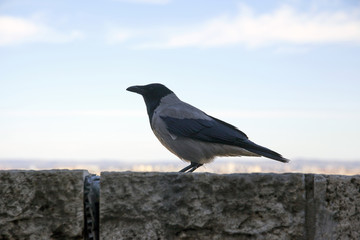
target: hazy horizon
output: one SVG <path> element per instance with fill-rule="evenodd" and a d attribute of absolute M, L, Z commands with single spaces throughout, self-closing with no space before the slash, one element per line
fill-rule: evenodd
<path fill-rule="evenodd" d="M 297 173 L 336 174 L 349 175 L 356 175 L 360 174 L 360 160 L 347 161 L 335 160 L 322 160 L 300 159 L 293 160 L 289 163 L 285 164 L 264 158 L 219 158 L 213 162 L 205 165 L 197 170 L 197 172 L 207 172 L 223 174 L 238 173 L 264 173 L 268 172 L 281 173 L 286 173 L 290 172 Z M 46 160 L 24 159 L 20 160 L 8 159 L 0 159 L 0 170 L 11 170 L 15 169 L 24 170 L 37 170 L 60 169 L 82 169 L 87 170 L 91 173 L 99 174 L 104 171 L 142 171 L 147 172 L 151 171 L 162 172 L 176 172 L 187 165 L 188 163 L 179 160 L 169 159 L 147 161 L 140 161 L 108 160 L 98 160 L 78 161 L 62 159 L 63 160 Z"/>

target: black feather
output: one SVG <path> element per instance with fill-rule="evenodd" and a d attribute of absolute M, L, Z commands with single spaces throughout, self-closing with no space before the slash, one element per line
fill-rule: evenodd
<path fill-rule="evenodd" d="M 210 120 L 202 119 L 181 119 L 170 117 L 161 116 L 162 120 L 166 123 L 168 131 L 172 134 L 183 137 L 185 137 L 207 142 L 218 143 L 222 144 L 233 145 L 240 139 L 244 140 L 248 139 L 246 135 L 235 127 L 231 125 L 221 121 L 214 118 Z"/>
<path fill-rule="evenodd" d="M 278 153 L 269 149 L 256 144 L 249 140 L 245 133 L 242 132 L 232 125 L 220 120 L 210 116 L 211 120 L 201 119 L 181 119 L 170 117 L 161 116 L 161 118 L 166 124 L 168 131 L 172 134 L 177 136 L 195 139 L 200 141 L 223 144 L 228 145 L 237 146 L 259 155 L 283 162 L 288 162 L 289 160 L 285 159 Z"/>
<path fill-rule="evenodd" d="M 236 145 L 245 149 L 249 151 L 260 155 L 271 159 L 283 162 L 289 162 L 289 160 L 285 158 L 282 157 L 282 155 L 276 152 L 265 147 L 259 145 L 249 140 L 245 140 L 247 141 L 239 141 Z"/>

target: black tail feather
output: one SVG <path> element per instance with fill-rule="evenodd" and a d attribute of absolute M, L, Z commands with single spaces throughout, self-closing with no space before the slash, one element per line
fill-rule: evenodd
<path fill-rule="evenodd" d="M 267 148 L 256 144 L 249 140 L 245 140 L 247 141 L 243 141 L 239 142 L 239 146 L 253 153 L 258 154 L 265 157 L 282 162 L 286 163 L 290 161 L 290 160 L 285 158 L 280 154 Z"/>

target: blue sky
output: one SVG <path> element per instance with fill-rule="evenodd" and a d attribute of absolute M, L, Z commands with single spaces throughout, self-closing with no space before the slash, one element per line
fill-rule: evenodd
<path fill-rule="evenodd" d="M 324 0 L 304 1 L 291 0 L 287 1 L 194 1 L 158 0 L 77 1 L 1 0 L 0 5 L 0 158 L 29 159 L 117 159 L 127 161 L 150 161 L 176 158 L 163 147 L 152 134 L 142 98 L 124 90 L 129 86 L 160 81 L 171 89 L 183 100 L 203 110 L 209 114 L 233 124 L 246 133 L 251 140 L 280 152 L 286 157 L 292 159 L 323 159 L 356 160 L 360 158 L 359 136 L 360 130 L 360 5 L 358 1 L 328 1 Z"/>

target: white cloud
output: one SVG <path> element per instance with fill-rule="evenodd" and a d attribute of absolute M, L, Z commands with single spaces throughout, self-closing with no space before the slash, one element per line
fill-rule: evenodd
<path fill-rule="evenodd" d="M 82 37 L 82 32 L 75 30 L 65 33 L 57 30 L 31 19 L 22 18 L 18 17 L 6 16 L 0 16 L 0 46 L 12 45 L 31 42 L 48 42 L 57 43 L 68 42 Z"/>
<path fill-rule="evenodd" d="M 288 44 L 292 45 L 307 44 L 332 43 L 342 43 L 347 42 L 360 43 L 360 12 L 358 8 L 351 11 L 326 11 L 314 10 L 307 12 L 300 12 L 289 6 L 283 6 L 271 12 L 259 14 L 254 13 L 252 9 L 243 5 L 235 16 L 230 16 L 226 15 L 217 17 L 204 22 L 204 23 L 177 29 L 177 33 L 170 33 L 161 35 L 157 41 L 145 43 L 140 46 L 146 48 L 167 48 L 190 47 L 218 47 L 232 45 L 244 45 L 251 48 L 278 44 Z"/>
<path fill-rule="evenodd" d="M 134 37 L 135 33 L 131 31 L 125 29 L 121 29 L 113 27 L 110 27 L 106 36 L 106 41 L 108 44 L 121 43 L 126 41 Z"/>

